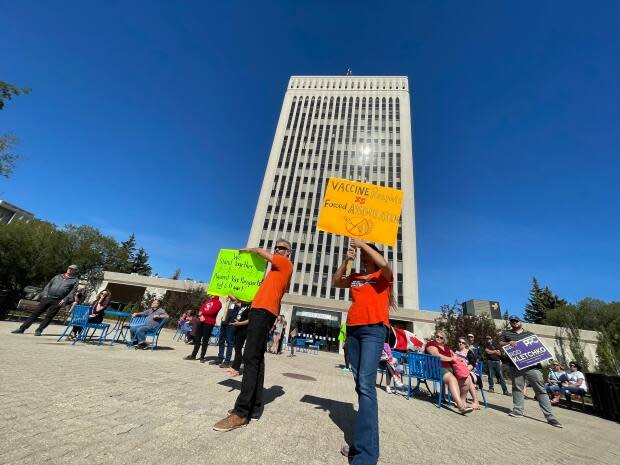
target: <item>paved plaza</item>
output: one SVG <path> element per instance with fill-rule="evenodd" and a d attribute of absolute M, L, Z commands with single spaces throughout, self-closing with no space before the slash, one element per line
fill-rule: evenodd
<path fill-rule="evenodd" d="M 43 337 L 9 334 L 18 325 L 2 321 L 0 328 L 1 409 L 0 434 L 0 464 L 176 464 L 187 465 L 286 464 L 323 465 L 348 463 L 338 452 L 343 441 L 351 434 L 356 399 L 351 375 L 339 369 L 341 357 L 336 354 L 300 354 L 295 357 L 267 355 L 266 392 L 267 403 L 263 417 L 243 428 L 227 433 L 217 433 L 210 427 L 232 407 L 240 385 L 240 378 L 228 379 L 221 368 L 181 359 L 191 351 L 188 345 L 172 341 L 172 331 L 165 331 L 160 338 L 160 351 L 137 351 L 118 344 L 112 347 L 54 342 L 62 327 L 51 326 Z M 507 416 L 511 398 L 489 393 L 489 407 L 463 417 L 448 409 L 438 409 L 427 398 L 410 400 L 380 391 L 381 464 L 519 464 L 529 463 L 620 464 L 620 425 L 597 417 L 559 408 L 556 412 L 565 429 L 556 429 L 546 424 L 535 401 L 526 400 L 526 418 L 514 419 Z M 217 348 L 210 347 L 207 356 L 215 355 Z"/>

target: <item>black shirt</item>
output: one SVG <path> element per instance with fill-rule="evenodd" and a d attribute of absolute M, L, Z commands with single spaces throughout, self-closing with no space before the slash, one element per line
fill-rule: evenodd
<path fill-rule="evenodd" d="M 487 360 L 492 361 L 501 361 L 501 357 L 499 355 L 495 354 L 490 354 L 485 351 L 486 356 Z M 499 346 L 492 342 L 489 342 L 485 347 L 485 349 L 494 350 L 501 350 Z"/>

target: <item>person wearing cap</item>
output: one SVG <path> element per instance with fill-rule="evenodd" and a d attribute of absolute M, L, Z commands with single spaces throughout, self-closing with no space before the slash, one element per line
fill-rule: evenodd
<path fill-rule="evenodd" d="M 37 318 L 45 312 L 43 320 L 35 331 L 34 336 L 41 336 L 43 331 L 49 324 L 62 307 L 73 302 L 75 293 L 78 287 L 78 274 L 79 270 L 77 265 L 70 265 L 65 273 L 54 276 L 47 284 L 42 291 L 40 303 L 27 320 L 17 329 L 11 332 L 15 334 L 21 334 L 32 325 Z"/>
<path fill-rule="evenodd" d="M 524 416 L 524 396 L 523 392 L 526 381 L 531 385 L 535 393 L 536 398 L 543 413 L 548 423 L 555 427 L 562 428 L 561 424 L 553 415 L 551 402 L 545 388 L 541 365 L 539 364 L 520 370 L 511 362 L 510 371 L 512 382 L 513 408 L 508 415 L 515 418 L 520 418 Z M 516 346 L 518 341 L 525 339 L 534 335 L 533 333 L 524 329 L 520 317 L 514 315 L 509 316 L 510 329 L 503 331 L 500 336 L 500 343 L 502 347 L 509 345 Z"/>
<path fill-rule="evenodd" d="M 489 385 L 488 392 L 494 392 L 494 377 L 501 386 L 504 395 L 509 395 L 503 373 L 501 356 L 502 350 L 493 341 L 492 336 L 486 336 L 486 345 L 484 349 L 486 355 L 488 368 L 488 379 Z"/>
<path fill-rule="evenodd" d="M 476 358 L 476 364 L 473 366 L 475 370 L 477 363 L 483 361 L 482 354 L 482 349 L 480 344 L 475 341 L 475 337 L 473 333 L 468 333 L 467 338 L 469 349 L 473 354 Z M 482 376 L 476 376 L 476 384 L 479 389 L 483 389 Z"/>

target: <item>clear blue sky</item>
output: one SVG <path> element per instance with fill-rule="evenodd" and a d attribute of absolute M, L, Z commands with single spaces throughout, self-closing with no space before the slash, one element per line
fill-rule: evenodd
<path fill-rule="evenodd" d="M 570 302 L 588 296 L 611 300 L 620 300 L 620 8 L 617 2 L 389 2 L 301 2 L 282 1 L 269 4 L 201 1 L 61 2 L 3 1 L 0 10 L 0 79 L 32 87 L 32 94 L 11 101 L 0 115 L 0 132 L 12 131 L 22 139 L 20 151 L 28 156 L 9 180 L 0 179 L 0 197 L 58 224 L 92 224 L 121 240 L 133 231 L 150 254 L 154 270 L 165 277 L 181 266 L 183 275 L 208 281 L 218 248 L 245 246 L 287 80 L 293 74 L 344 74 L 348 66 L 357 75 L 408 75 L 410 80 L 413 115 L 416 214 L 421 308 L 428 309 L 471 298 L 496 299 L 511 312 L 522 313 L 533 276 Z"/>

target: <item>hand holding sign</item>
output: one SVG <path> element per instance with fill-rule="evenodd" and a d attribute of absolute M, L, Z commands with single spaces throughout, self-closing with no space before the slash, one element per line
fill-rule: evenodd
<path fill-rule="evenodd" d="M 208 290 L 209 294 L 220 296 L 227 296 L 231 295 L 242 301 L 251 302 L 255 295 L 262 281 L 266 265 L 266 260 L 257 255 L 248 253 L 248 249 L 239 250 L 229 249 L 221 249 L 218 256 L 215 267 L 213 271 Z"/>

